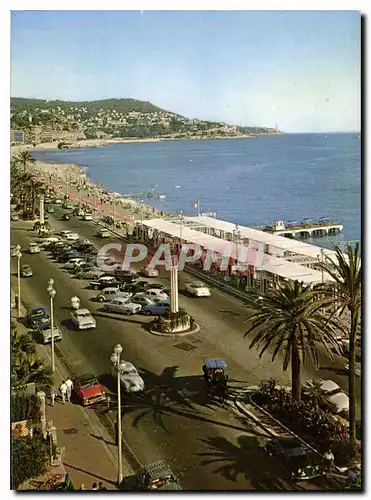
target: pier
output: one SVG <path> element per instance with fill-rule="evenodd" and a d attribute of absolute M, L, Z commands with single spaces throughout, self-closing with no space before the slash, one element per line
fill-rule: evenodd
<path fill-rule="evenodd" d="M 275 221 L 272 227 L 265 227 L 262 231 L 275 235 L 294 239 L 296 237 L 303 239 L 314 237 L 328 236 L 337 234 L 343 230 L 343 225 L 339 223 L 321 221 L 309 223 L 295 224 L 286 224 L 282 221 Z"/>

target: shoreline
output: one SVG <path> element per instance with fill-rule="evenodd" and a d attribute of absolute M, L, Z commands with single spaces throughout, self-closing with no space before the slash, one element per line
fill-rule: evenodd
<path fill-rule="evenodd" d="M 88 139 L 75 142 L 72 147 L 60 149 L 62 150 L 96 148 L 105 147 L 111 144 L 140 143 L 171 141 L 198 140 L 206 141 L 211 140 L 234 139 L 254 139 L 259 136 L 276 135 L 284 135 L 281 133 L 263 133 L 265 134 L 249 135 L 227 136 L 201 137 L 199 136 L 179 137 L 139 138 L 133 138 L 101 139 Z M 14 145 L 10 147 L 11 155 L 16 154 L 22 151 L 27 150 L 40 151 L 48 149 L 58 149 L 59 142 L 52 142 L 48 143 L 41 143 L 34 146 L 31 144 Z"/>

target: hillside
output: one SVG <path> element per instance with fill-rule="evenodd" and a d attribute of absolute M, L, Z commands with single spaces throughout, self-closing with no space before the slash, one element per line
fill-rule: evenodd
<path fill-rule="evenodd" d="M 253 135 L 279 133 L 273 129 L 261 127 L 240 127 L 223 123 L 187 118 L 175 113 L 167 111 L 149 102 L 132 99 L 109 99 L 93 101 L 67 101 L 19 98 L 11 98 L 11 129 L 17 132 L 17 136 L 24 136 L 24 142 L 47 142 L 56 140 L 75 141 L 81 139 L 112 138 L 189 138 L 238 137 L 244 135 Z"/>

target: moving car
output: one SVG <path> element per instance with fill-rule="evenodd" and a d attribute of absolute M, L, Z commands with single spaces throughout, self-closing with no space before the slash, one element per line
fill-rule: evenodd
<path fill-rule="evenodd" d="M 82 220 L 87 221 L 92 221 L 93 219 L 93 218 L 92 214 L 88 213 L 85 213 L 82 218 Z"/>
<path fill-rule="evenodd" d="M 308 480 L 318 477 L 324 474 L 324 471 L 316 455 L 300 443 L 297 439 L 291 438 L 278 438 L 269 441 L 265 448 L 265 450 L 269 457 L 277 459 L 281 464 L 288 468 L 292 479 L 295 481 Z"/>
<path fill-rule="evenodd" d="M 128 292 L 124 291 L 117 287 L 109 287 L 105 288 L 97 295 L 96 300 L 99 302 L 108 302 L 114 299 L 115 298 L 121 298 L 126 300 L 130 299 L 130 298 L 132 294 Z"/>
<path fill-rule="evenodd" d="M 51 206 L 47 206 L 46 209 L 47 212 L 50 213 L 54 213 L 54 208 Z"/>
<path fill-rule="evenodd" d="M 187 292 L 193 296 L 198 297 L 210 297 L 211 295 L 209 288 L 203 284 L 199 282 L 195 283 L 187 283 L 185 284 L 185 288 L 186 292 Z"/>
<path fill-rule="evenodd" d="M 23 265 L 22 264 L 21 271 L 21 277 L 31 277 L 33 276 L 33 272 L 31 266 L 27 264 Z"/>
<path fill-rule="evenodd" d="M 99 382 L 96 376 L 90 373 L 84 374 L 77 377 L 73 380 L 74 391 L 77 395 L 81 402 L 82 406 L 85 406 L 106 400 L 105 392 L 103 386 Z"/>
<path fill-rule="evenodd" d="M 52 339 L 52 332 L 50 326 L 49 327 L 44 329 L 39 327 L 37 330 L 36 335 L 37 339 L 41 341 L 44 344 L 51 343 Z M 53 332 L 54 342 L 62 341 L 63 337 L 63 336 L 61 331 L 55 324 L 53 327 Z"/>
<path fill-rule="evenodd" d="M 96 280 L 89 283 L 89 286 L 96 290 L 101 290 L 108 287 L 115 287 L 122 288 L 122 282 L 117 280 L 115 277 L 109 276 L 103 276 Z"/>
<path fill-rule="evenodd" d="M 80 330 L 87 329 L 96 328 L 96 322 L 94 318 L 92 316 L 89 310 L 85 308 L 81 308 L 83 309 L 78 309 L 72 313 L 71 312 L 72 321 L 76 327 Z"/>
<path fill-rule="evenodd" d="M 29 326 L 35 330 L 39 328 L 39 326 L 45 329 L 49 327 L 50 327 L 50 317 L 42 306 L 38 306 L 40 307 L 36 307 L 29 310 L 27 316 L 27 322 Z"/>
<path fill-rule="evenodd" d="M 64 238 L 67 236 L 65 235 L 72 233 L 72 231 L 70 230 L 62 230 L 59 232 L 60 236 L 62 236 Z"/>
<path fill-rule="evenodd" d="M 165 301 L 161 301 L 153 304 L 142 307 L 142 312 L 146 315 L 162 315 L 166 313 L 169 310 L 170 306 L 170 301 L 166 300 Z"/>
<path fill-rule="evenodd" d="M 338 384 L 331 380 L 320 380 L 321 384 L 321 388 L 324 393 L 325 399 L 332 404 L 334 409 L 336 413 L 347 412 L 349 409 L 349 399 L 347 395 L 343 392 Z M 308 381 L 304 386 L 310 387 L 312 385 L 312 381 Z"/>
<path fill-rule="evenodd" d="M 101 238 L 106 238 L 110 237 L 110 235 L 109 231 L 104 229 L 98 228 L 97 231 L 97 236 Z"/>
<path fill-rule="evenodd" d="M 121 297 L 117 297 L 107 302 L 105 302 L 102 307 L 102 310 L 108 312 L 112 312 L 124 314 L 129 315 L 133 315 L 139 313 L 141 310 L 141 305 L 136 303 L 130 302 L 130 298 Z"/>
<path fill-rule="evenodd" d="M 177 477 L 173 473 L 167 463 L 163 461 L 159 461 L 149 465 L 144 466 L 142 470 L 137 475 L 137 488 L 140 490 L 144 490 L 148 491 L 157 490 L 163 491 L 168 490 L 182 490 L 181 486 L 179 485 Z"/>
<path fill-rule="evenodd" d="M 144 277 L 157 277 L 159 276 L 159 272 L 156 268 L 149 266 L 145 266 L 147 267 L 142 267 L 139 272 L 140 275 Z"/>
<path fill-rule="evenodd" d="M 28 249 L 29 253 L 33 254 L 37 254 L 41 252 L 39 245 L 35 242 L 31 242 L 29 243 L 29 247 Z"/>
<path fill-rule="evenodd" d="M 122 361 L 119 366 L 120 378 L 121 383 L 123 387 L 126 392 L 131 393 L 139 392 L 144 390 L 144 382 L 142 378 L 135 367 L 132 363 L 126 361 Z M 111 364 L 111 375 L 115 378 L 117 378 L 117 373 L 115 367 Z"/>

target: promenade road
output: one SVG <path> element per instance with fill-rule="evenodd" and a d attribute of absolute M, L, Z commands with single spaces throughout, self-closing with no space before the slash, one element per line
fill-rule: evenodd
<path fill-rule="evenodd" d="M 123 404 L 123 427 L 125 446 L 134 467 L 160 459 L 166 459 L 180 477 L 183 489 L 256 490 L 261 489 L 319 489 L 313 482 L 295 486 L 285 480 L 285 471 L 267 459 L 259 446 L 264 444 L 264 436 L 228 407 L 224 409 L 215 405 L 205 406 L 204 401 L 201 368 L 205 357 L 218 356 L 226 359 L 232 387 L 236 392 L 247 385 L 258 383 L 261 378 L 274 377 L 287 386 L 289 382 L 288 374 L 282 374 L 280 362 L 271 363 L 269 355 L 259 360 L 257 353 L 248 349 L 248 341 L 242 337 L 245 330 L 243 304 L 215 290 L 211 299 L 192 299 L 181 295 L 180 304 L 194 316 L 201 326 L 200 334 L 176 340 L 152 335 L 146 330 L 150 318 L 140 316 L 124 317 L 100 312 L 100 305 L 91 300 L 97 293 L 84 288 L 89 282 L 76 279 L 43 254 L 31 255 L 25 253 L 22 262 L 32 264 L 35 275 L 29 279 L 22 279 L 22 299 L 27 306 L 49 303 L 46 288 L 48 278 L 53 277 L 57 294 L 55 301 L 55 315 L 58 323 L 64 325 L 64 339 L 58 347 L 72 370 L 77 373 L 91 371 L 99 375 L 112 396 L 112 407 L 115 403 L 115 384 L 109 375 L 109 359 L 113 346 L 118 342 L 123 345 L 123 358 L 132 361 L 142 373 L 147 389 L 141 397 L 125 397 Z M 88 331 L 73 331 L 69 322 L 69 300 L 75 293 L 81 298 L 82 305 L 92 311 L 97 321 L 97 329 Z M 99 246 L 103 243 L 93 238 L 95 225 L 74 218 L 65 223 L 51 217 L 55 229 L 67 228 L 75 230 Z M 34 235 L 28 231 L 30 223 L 13 223 L 12 242 L 25 248 Z M 337 380 L 333 371 L 320 371 L 317 375 Z M 343 360 L 338 359 L 330 365 L 332 370 L 339 368 Z M 313 376 L 314 371 L 310 368 L 302 375 L 306 378 Z M 188 278 L 180 274 L 180 287 Z M 327 366 L 331 363 L 321 355 L 321 362 Z M 337 376 L 345 386 L 345 377 Z M 167 279 L 165 275 L 159 280 L 165 283 Z"/>

